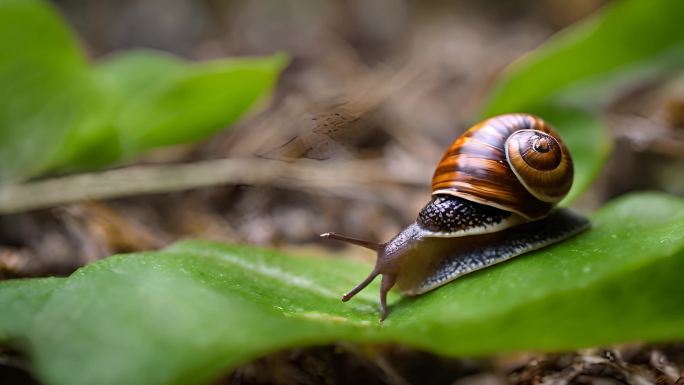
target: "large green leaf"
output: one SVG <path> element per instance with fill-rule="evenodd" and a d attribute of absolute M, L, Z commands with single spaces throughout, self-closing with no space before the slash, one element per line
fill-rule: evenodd
<path fill-rule="evenodd" d="M 37 375 L 49 384 L 203 384 L 243 361 L 286 347 L 326 343 L 342 340 L 366 343 L 394 341 L 449 355 L 477 355 L 521 349 L 555 350 L 636 340 L 655 341 L 684 338 L 684 293 L 681 289 L 681 273 L 684 269 L 684 200 L 657 194 L 636 194 L 613 203 L 594 215 L 591 229 L 568 241 L 467 276 L 420 297 L 408 299 L 391 296 L 391 314 L 384 324 L 378 324 L 377 283 L 345 305 L 338 296 L 363 278 L 371 267 L 341 260 L 296 258 L 261 249 L 202 242 L 183 242 L 164 251 L 116 256 L 84 267 L 67 279 L 0 282 L 0 308 L 13 310 L 0 315 L 0 337 L 28 347 Z"/>
<path fill-rule="evenodd" d="M 592 18 L 574 25 L 548 41 L 539 48 L 510 67 L 496 87 L 485 111 L 485 115 L 524 110 L 533 106 L 550 103 L 554 100 L 594 108 L 602 101 L 614 94 L 616 88 L 657 76 L 669 71 L 680 71 L 684 62 L 684 31 L 681 26 L 681 21 L 684 16 L 684 2 L 668 0 L 626 0 L 614 2 Z"/>
<path fill-rule="evenodd" d="M 0 0 L 0 182 L 18 180 L 56 169 L 81 169 L 99 167 L 154 147 L 200 140 L 231 124 L 270 91 L 286 61 L 282 55 L 262 58 L 219 60 L 202 63 L 189 63 L 167 54 L 145 51 L 117 55 L 95 66 L 88 63 L 71 31 L 51 6 L 40 0 Z"/>
<path fill-rule="evenodd" d="M 54 278 L 6 281 L 0 286 L 1 290 L 3 316 L 0 316 L 0 340 L 7 340 L 21 333 L 29 323 L 33 322 L 34 316 L 50 297 L 53 290 L 64 282 L 64 279 Z"/>

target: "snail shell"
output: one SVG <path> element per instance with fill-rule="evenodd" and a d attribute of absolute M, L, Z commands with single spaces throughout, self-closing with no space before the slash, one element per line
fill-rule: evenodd
<path fill-rule="evenodd" d="M 554 210 L 555 205 L 567 195 L 573 181 L 573 163 L 569 151 L 554 128 L 536 116 L 525 114 L 507 114 L 488 119 L 470 128 L 449 147 L 435 171 L 432 181 L 432 199 L 419 213 L 416 221 L 386 243 L 380 244 L 330 233 L 322 235 L 376 250 L 378 257 L 375 267 L 368 277 L 343 297 L 343 301 L 347 301 L 366 286 L 378 275 L 382 275 L 381 294 L 382 320 L 387 316 L 386 293 L 396 284 L 402 293 L 409 295 L 422 294 L 464 275 L 568 238 L 587 228 L 589 224 L 587 219 L 566 209 Z"/>
<path fill-rule="evenodd" d="M 566 196 L 572 184 L 574 171 L 570 153 L 557 132 L 548 124 L 540 118 L 527 114 L 509 114 L 488 119 L 470 128 L 449 147 L 435 171 L 432 181 L 433 195 L 447 194 L 506 210 L 520 215 L 527 219 L 538 219 L 549 214 L 554 205 Z"/>

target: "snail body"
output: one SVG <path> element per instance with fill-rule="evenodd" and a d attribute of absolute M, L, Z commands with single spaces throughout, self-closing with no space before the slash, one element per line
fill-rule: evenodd
<path fill-rule="evenodd" d="M 554 128 L 538 117 L 527 114 L 507 114 L 488 119 L 472 127 L 452 143 L 435 170 L 432 181 L 432 199 L 419 213 L 415 221 L 387 243 L 379 244 L 331 233 L 322 236 L 344 241 L 375 250 L 378 257 L 374 268 L 366 279 L 341 298 L 345 302 L 367 286 L 377 275 L 382 275 L 380 295 L 382 312 L 381 321 L 387 317 L 386 295 L 395 284 L 404 295 L 419 295 L 445 284 L 461 276 L 571 237 L 588 227 L 588 220 L 566 209 L 555 210 L 555 205 L 567 195 L 573 181 L 573 163 L 569 151 Z"/>

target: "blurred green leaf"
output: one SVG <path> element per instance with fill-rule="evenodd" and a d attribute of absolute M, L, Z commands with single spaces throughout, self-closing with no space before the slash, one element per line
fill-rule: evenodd
<path fill-rule="evenodd" d="M 494 91 L 485 110 L 487 116 L 501 113 L 523 111 L 531 107 L 549 104 L 559 100 L 566 104 L 570 103 L 594 109 L 600 102 L 615 94 L 616 87 L 620 87 L 660 75 L 668 71 L 680 71 L 684 62 L 684 33 L 680 23 L 684 15 L 684 2 L 668 0 L 627 0 L 613 2 L 594 17 L 572 26 L 546 42 L 541 47 L 512 65 L 506 72 Z"/>
<path fill-rule="evenodd" d="M 121 158 L 130 158 L 146 150 L 167 145 L 196 142 L 207 137 L 233 123 L 261 98 L 269 92 L 286 62 L 285 55 L 276 55 L 268 57 L 231 59 L 193 64 L 179 59 L 171 55 L 149 50 L 138 50 L 128 53 L 115 55 L 101 63 L 97 69 L 99 78 L 108 90 L 112 119 L 92 136 L 82 136 L 66 143 L 63 165 L 77 168 L 84 163 L 93 166 L 105 165 Z"/>
<path fill-rule="evenodd" d="M 627 0 L 612 3 L 593 17 L 572 26 L 550 39 L 539 48 L 509 67 L 496 86 L 484 111 L 485 116 L 511 112 L 533 112 L 557 127 L 575 159 L 576 176 L 573 188 L 563 204 L 571 202 L 587 189 L 600 171 L 610 151 L 610 138 L 598 117 L 593 115 L 601 103 L 614 98 L 620 88 L 681 70 L 684 60 L 684 32 L 680 26 L 684 11 L 684 2 L 665 0 Z"/>
<path fill-rule="evenodd" d="M 69 28 L 49 5 L 39 0 L 0 0 L 0 131 L 0 182 L 12 181 L 59 169 L 81 169 L 99 167 L 155 147 L 200 140 L 233 123 L 269 92 L 287 61 L 283 55 L 260 58 L 221 60 L 199 63 L 190 63 L 167 54 L 149 51 L 138 51 L 116 55 L 93 68 L 86 60 Z"/>
<path fill-rule="evenodd" d="M 103 59 L 97 65 L 97 72 L 121 98 L 135 99 L 155 88 L 159 87 L 170 79 L 182 73 L 187 63 L 176 56 L 160 51 L 141 49 L 137 49 L 121 53 L 114 54 Z M 129 100 L 122 100 L 121 104 Z"/>
<path fill-rule="evenodd" d="M 681 272 L 684 268 L 684 200 L 659 194 L 636 194 L 610 204 L 593 216 L 593 228 L 570 240 L 469 275 L 420 297 L 401 299 L 393 295 L 390 316 L 383 325 L 378 323 L 377 283 L 345 305 L 338 297 L 363 278 L 371 267 L 340 260 L 292 258 L 269 250 L 201 242 L 180 243 L 164 251 L 117 256 L 89 265 L 65 279 L 0 282 L 0 308 L 13 310 L 0 315 L 0 337 L 26 345 L 36 372 L 46 384 L 204 384 L 238 364 L 281 348 L 346 340 L 366 343 L 397 342 L 448 355 L 476 355 L 522 349 L 558 350 L 629 341 L 658 341 L 684 338 L 684 293 L 681 289 Z"/>
<path fill-rule="evenodd" d="M 275 83 L 277 76 L 287 62 L 283 54 L 265 58 L 232 59 L 179 67 L 164 63 L 158 77 L 147 88 L 136 93 L 125 93 L 126 97 L 122 102 L 115 124 L 126 152 L 133 154 L 151 148 L 167 145 L 197 141 L 232 123 L 243 114 Z M 118 72 L 119 77 L 124 77 L 131 72 Z"/>
<path fill-rule="evenodd" d="M 66 280 L 59 278 L 43 278 L 38 279 L 6 281 L 0 286 L 3 309 L 4 316 L 0 314 L 0 341 L 5 341 L 19 334 L 25 329 L 27 325 L 33 322 L 36 314 L 47 301 L 54 290 Z M 10 313 L 11 317 L 7 316 Z"/>
<path fill-rule="evenodd" d="M 180 59 L 172 55 L 160 51 L 142 50 L 134 50 L 129 52 L 114 54 L 97 64 L 96 71 L 100 87 L 108 93 L 108 117 L 101 116 L 101 124 L 89 130 L 72 130 L 69 137 L 65 142 L 54 163 L 60 168 L 72 169 L 97 168 L 111 163 L 123 158 L 127 154 L 132 157 L 135 153 L 124 149 L 125 140 L 121 136 L 115 122 L 121 112 L 123 105 L 137 99 L 169 78 L 184 71 L 184 64 Z"/>
<path fill-rule="evenodd" d="M 96 124 L 95 117 L 100 111 L 104 94 L 92 83 L 92 74 L 74 39 L 69 30 L 65 28 L 55 11 L 41 2 L 32 0 L 0 0 L 0 180 L 10 180 L 41 172 L 48 168 L 58 149 L 57 145 L 65 140 L 71 130 L 84 130 Z"/>

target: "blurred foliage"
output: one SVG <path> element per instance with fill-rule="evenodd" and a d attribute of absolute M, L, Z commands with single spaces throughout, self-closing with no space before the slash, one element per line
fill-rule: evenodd
<path fill-rule="evenodd" d="M 0 101 L 0 181 L 22 179 L 52 170 L 94 168 L 137 155 L 151 148 L 200 140 L 233 123 L 272 88 L 286 61 L 283 55 L 261 58 L 219 60 L 201 63 L 189 63 L 166 54 L 147 51 L 120 54 L 93 65 L 89 63 L 69 28 L 50 6 L 39 0 L 0 0 Z"/>
<path fill-rule="evenodd" d="M 610 147 L 609 137 L 597 115 L 599 107 L 618 95 L 619 89 L 681 72 L 684 61 L 684 32 L 680 26 L 684 10 L 684 2 L 667 0 L 630 0 L 613 3 L 601 12 L 556 35 L 535 51 L 516 62 L 508 68 L 493 91 L 484 112 L 485 116 L 518 111 L 533 112 L 543 117 L 557 127 L 569 147 L 576 165 L 576 176 L 572 190 L 563 203 L 567 204 L 583 192 L 597 176 L 607 158 Z"/>
<path fill-rule="evenodd" d="M 239 363 L 285 347 L 329 343 L 340 340 L 363 342 L 396 342 L 450 355 L 476 355 L 521 349 L 557 350 L 637 340 L 655 341 L 684 338 L 684 313 L 680 274 L 684 266 L 684 200 L 659 194 L 635 194 L 606 206 L 592 217 L 594 228 L 574 238 L 489 269 L 481 270 L 418 298 L 391 298 L 391 314 L 384 324 L 378 323 L 377 284 L 345 305 L 338 297 L 368 271 L 368 266 L 341 260 L 292 258 L 273 251 L 203 242 L 184 242 L 162 251 L 112 257 L 84 267 L 68 278 L 0 282 L 0 307 L 5 310 L 0 321 L 0 339 L 21 342 L 31 352 L 35 371 L 47 384 L 203 384 Z"/>
<path fill-rule="evenodd" d="M 667 0 L 628 0 L 615 2 L 596 15 L 569 28 L 550 39 L 537 50 L 511 65 L 495 88 L 485 110 L 486 115 L 527 110 L 536 107 L 551 104 L 574 105 L 595 111 L 601 104 L 617 94 L 617 89 L 677 71 L 681 72 L 684 61 L 684 33 L 680 25 L 684 9 L 684 2 Z"/>

